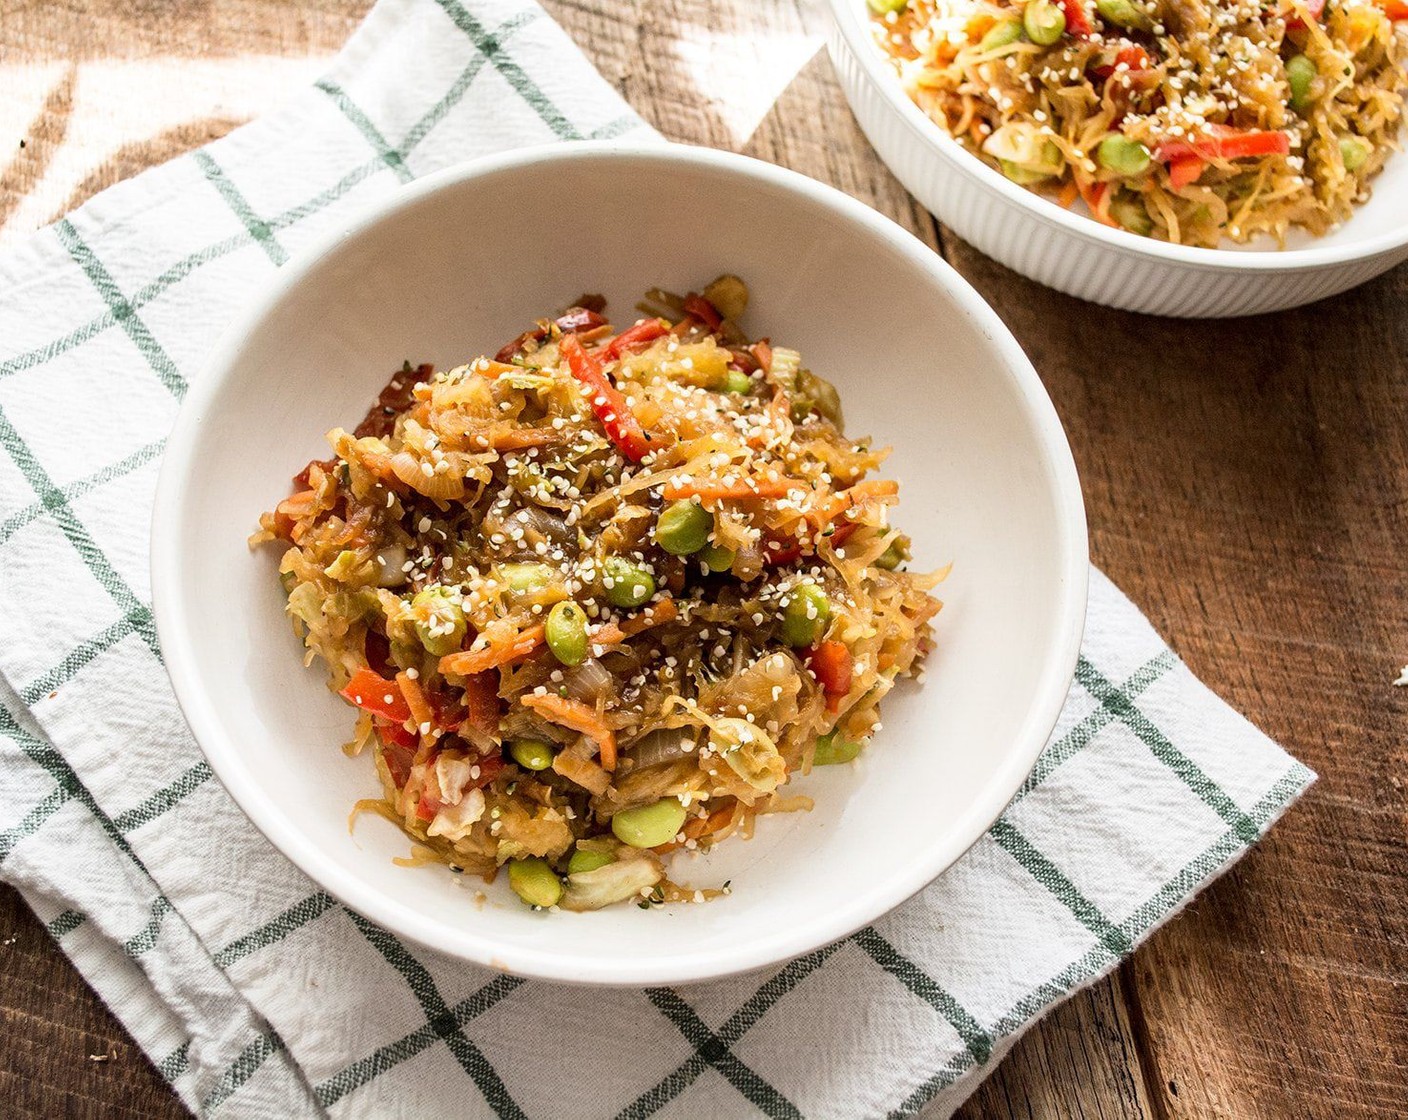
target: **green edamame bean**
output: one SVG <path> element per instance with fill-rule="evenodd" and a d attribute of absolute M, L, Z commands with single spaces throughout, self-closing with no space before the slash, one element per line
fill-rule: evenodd
<path fill-rule="evenodd" d="M 1023 12 L 1023 26 L 1029 39 L 1034 43 L 1041 46 L 1050 46 L 1060 39 L 1066 28 L 1066 17 L 1060 7 L 1048 0 L 1029 0 Z"/>
<path fill-rule="evenodd" d="M 651 573 L 641 566 L 621 557 L 608 557 L 603 566 L 605 596 L 610 603 L 619 608 L 630 608 L 642 606 L 656 593 L 656 583 Z"/>
<path fill-rule="evenodd" d="M 508 878 L 511 889 L 529 906 L 547 908 L 559 903 L 564 891 L 563 884 L 546 860 L 536 858 L 512 860 L 508 865 Z"/>
<path fill-rule="evenodd" d="M 824 591 L 814 583 L 803 581 L 792 590 L 783 607 L 781 635 L 787 645 L 798 648 L 814 645 L 821 637 L 829 620 L 831 610 L 830 603 Z"/>
<path fill-rule="evenodd" d="M 1100 165 L 1122 176 L 1131 177 L 1143 174 L 1148 168 L 1152 160 L 1151 153 L 1143 144 L 1129 139 L 1117 133 L 1112 133 L 1102 140 L 1097 149 L 1097 159 Z"/>
<path fill-rule="evenodd" d="M 1353 172 L 1359 169 L 1365 162 L 1369 156 L 1370 148 L 1362 141 L 1353 137 L 1344 137 L 1339 142 L 1339 147 L 1343 164 L 1347 171 Z"/>
<path fill-rule="evenodd" d="M 1022 21 L 1014 19 L 1009 19 L 995 24 L 983 37 L 979 43 L 979 51 L 987 52 L 999 49 L 1019 41 L 1022 35 Z"/>
<path fill-rule="evenodd" d="M 584 873 L 596 870 L 613 862 L 613 857 L 607 853 L 580 849 L 573 853 L 568 862 L 568 874 Z"/>
<path fill-rule="evenodd" d="M 854 760 L 860 753 L 861 743 L 848 740 L 838 732 L 834 731 L 817 739 L 813 760 L 813 766 L 833 765 L 848 763 Z"/>
<path fill-rule="evenodd" d="M 458 599 L 449 589 L 442 586 L 432 586 L 419 591 L 412 600 L 411 606 L 416 634 L 422 645 L 433 656 L 444 656 L 461 649 L 467 630 L 467 623 L 463 608 Z"/>
<path fill-rule="evenodd" d="M 739 370 L 729 369 L 725 377 L 722 388 L 725 392 L 742 395 L 750 392 L 753 387 L 753 380 L 749 375 Z"/>
<path fill-rule="evenodd" d="M 699 551 L 707 544 L 709 534 L 713 527 L 713 517 L 697 502 L 691 499 L 672 502 L 660 512 L 654 532 L 655 539 L 662 549 L 674 555 L 689 555 Z"/>
<path fill-rule="evenodd" d="M 588 642 L 586 614 L 578 604 L 571 600 L 565 600 L 556 604 L 549 613 L 545 625 L 545 638 L 550 650 L 560 663 L 571 666 L 579 664 L 586 658 Z"/>
<path fill-rule="evenodd" d="M 539 740 L 519 739 L 512 742 L 510 746 L 510 755 L 517 764 L 525 769 L 533 771 L 543 771 L 551 767 L 555 755 L 550 745 Z"/>
<path fill-rule="evenodd" d="M 1148 15 L 1130 0 L 1096 0 L 1097 11 L 1106 22 L 1125 29 L 1150 30 L 1153 25 Z"/>
<path fill-rule="evenodd" d="M 1304 55 L 1295 55 L 1285 63 L 1285 69 L 1290 90 L 1290 106 L 1298 112 L 1308 108 L 1312 83 L 1317 73 L 1317 69 L 1313 61 Z"/>
<path fill-rule="evenodd" d="M 700 552 L 700 558 L 711 572 L 718 573 L 729 571 L 733 565 L 736 555 L 734 551 L 714 545 L 708 545 Z"/>
<path fill-rule="evenodd" d="M 632 847 L 644 849 L 655 847 L 672 842 L 685 820 L 686 810 L 677 798 L 666 798 L 651 804 L 618 812 L 612 818 L 612 831 L 619 840 Z"/>

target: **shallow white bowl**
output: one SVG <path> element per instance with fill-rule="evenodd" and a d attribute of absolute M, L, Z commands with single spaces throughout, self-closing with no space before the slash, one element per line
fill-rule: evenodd
<path fill-rule="evenodd" d="M 872 36 L 865 0 L 829 0 L 833 17 L 828 46 L 838 76 L 861 127 L 885 163 L 907 189 L 964 240 L 1015 271 L 1063 292 L 1113 307 L 1168 316 L 1210 318 L 1241 316 L 1285 309 L 1336 294 L 1368 280 L 1408 258 L 1408 153 L 1396 153 L 1373 183 L 1373 197 L 1337 230 L 1321 238 L 1293 234 L 1284 251 L 1268 238 L 1252 246 L 1214 250 L 1171 245 L 1106 226 L 1013 183 L 960 146 L 912 102 Z"/>
<path fill-rule="evenodd" d="M 289 265 L 225 337 L 187 400 L 168 446 L 154 516 L 153 575 L 160 640 L 181 707 L 216 773 L 257 827 L 311 877 L 357 912 L 414 941 L 497 969 L 565 981 L 630 984 L 687 982 L 767 965 L 820 946 L 873 920 L 930 882 L 968 848 L 1015 793 L 1053 725 L 1073 673 L 1085 608 L 1087 556 L 1083 506 L 1072 458 L 1054 410 L 1026 358 L 996 316 L 959 276 L 917 240 L 857 201 L 786 170 L 725 153 L 662 145 L 639 150 L 562 144 L 463 165 L 408 186 Z M 393 825 L 366 815 L 348 835 L 351 804 L 379 791 L 370 757 L 349 760 L 340 753 L 353 713 L 327 690 L 322 666 L 305 670 L 284 613 L 272 548 L 252 555 L 244 543 L 259 514 L 288 493 L 290 475 L 325 450 L 324 431 L 357 419 L 403 358 L 449 366 L 498 347 L 535 319 L 589 290 L 606 293 L 619 322 L 633 322 L 640 292 L 656 284 L 684 291 L 730 269 L 747 278 L 754 296 L 745 325 L 796 347 L 841 389 L 852 434 L 871 433 L 896 447 L 888 472 L 904 482 L 899 516 L 924 564 L 955 563 L 926 684 L 904 687 L 885 704 L 884 727 L 859 765 L 820 771 L 798 785 L 817 799 L 815 812 L 764 818 L 753 841 L 727 844 L 705 858 L 676 857 L 671 876 L 689 885 L 733 882 L 734 894 L 710 904 L 551 915 L 522 907 L 501 877 L 481 909 L 472 896 L 482 883 L 438 867 L 410 870 L 391 864 L 409 842 Z"/>

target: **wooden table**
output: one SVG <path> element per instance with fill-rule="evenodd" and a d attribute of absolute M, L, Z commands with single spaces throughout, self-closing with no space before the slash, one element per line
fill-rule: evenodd
<path fill-rule="evenodd" d="M 1401 1113 L 1408 1103 L 1408 737 L 1408 691 L 1391 685 L 1408 652 L 1408 597 L 1403 592 L 1408 532 L 1408 267 L 1334 300 L 1282 315 L 1219 323 L 1179 323 L 1106 310 L 1047 291 L 986 260 L 934 222 L 885 171 L 852 120 L 820 45 L 823 12 L 780 0 L 546 0 L 547 7 L 633 105 L 669 137 L 760 155 L 829 182 L 874 205 L 938 248 L 999 311 L 1033 359 L 1067 428 L 1086 489 L 1094 561 L 1126 590 L 1200 677 L 1321 774 L 1321 780 L 1259 847 L 1105 981 L 1076 996 L 1031 1031 L 979 1090 L 962 1115 L 1057 1117 L 1371 1117 Z M 10 160 L 0 179 L 0 241 L 53 218 L 103 186 L 227 130 L 314 73 L 354 26 L 367 0 L 255 0 L 152 8 L 141 0 L 20 1 L 0 18 L 0 134 Z M 182 1107 L 14 894 L 0 889 L 0 1097 L 14 1116 L 177 1116 Z M 175 107 L 161 93 L 175 81 L 184 92 Z"/>

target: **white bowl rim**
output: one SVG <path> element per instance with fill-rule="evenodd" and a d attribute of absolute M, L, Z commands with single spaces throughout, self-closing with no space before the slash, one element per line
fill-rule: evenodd
<path fill-rule="evenodd" d="M 768 967 L 833 942 L 865 926 L 921 890 L 965 853 L 997 818 L 1028 775 L 1057 720 L 1074 673 L 1084 627 L 1089 571 L 1085 510 L 1074 460 L 1055 408 L 1024 352 L 993 310 L 949 264 L 898 224 L 848 195 L 791 170 L 729 152 L 654 142 L 585 141 L 548 143 L 469 161 L 428 175 L 371 204 L 313 242 L 280 270 L 224 332 L 188 395 L 168 440 L 152 514 L 152 581 L 154 613 L 165 662 L 180 707 L 210 765 L 246 816 L 283 855 L 345 905 L 376 923 L 427 948 L 505 972 L 556 982 L 622 986 L 693 983 Z M 237 745 L 225 735 L 204 684 L 193 668 L 194 630 L 181 605 L 179 541 L 184 534 L 183 478 L 198 449 L 207 408 L 227 381 L 246 338 L 314 267 L 364 232 L 441 189 L 484 175 L 564 161 L 620 160 L 624 158 L 721 170 L 801 196 L 860 226 L 933 275 L 989 339 L 1026 405 L 1058 499 L 1058 561 L 1063 593 L 1057 616 L 1057 645 L 1042 672 L 1025 720 L 1006 759 L 968 820 L 982 822 L 982 827 L 954 835 L 898 868 L 877 906 L 839 908 L 802 927 L 778 931 L 748 944 L 701 954 L 687 948 L 652 961 L 608 960 L 563 951 L 528 949 L 477 934 L 471 924 L 459 928 L 452 944 L 444 942 L 444 928 L 413 907 L 384 895 L 327 856 L 267 799 L 257 778 L 240 763 Z"/>
<path fill-rule="evenodd" d="M 906 96 L 896 75 L 888 67 L 869 32 L 868 22 L 857 18 L 857 9 L 865 7 L 864 0 L 828 0 L 835 22 L 850 51 L 875 86 L 916 135 L 960 171 L 977 179 L 983 186 L 1047 224 L 1106 247 L 1167 262 L 1213 272 L 1289 272 L 1313 270 L 1377 257 L 1408 245 L 1408 222 L 1397 230 L 1358 242 L 1261 251 L 1234 250 L 1172 244 L 1103 225 L 1093 219 L 1064 209 L 1043 196 L 1016 185 L 961 146 Z"/>

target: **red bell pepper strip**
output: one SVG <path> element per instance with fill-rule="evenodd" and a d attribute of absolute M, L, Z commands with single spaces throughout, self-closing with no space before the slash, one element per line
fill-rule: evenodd
<path fill-rule="evenodd" d="M 1170 161 L 1169 168 L 1170 182 L 1175 190 L 1179 190 L 1197 181 L 1201 176 L 1207 165 L 1206 161 L 1195 155 L 1191 155 Z"/>
<path fill-rule="evenodd" d="M 601 352 L 607 360 L 618 359 L 627 351 L 646 344 L 668 333 L 668 327 L 661 319 L 643 319 L 615 337 Z"/>
<path fill-rule="evenodd" d="M 767 563 L 776 566 L 781 566 L 799 559 L 803 554 L 801 545 L 794 543 L 786 543 L 776 540 L 768 540 L 764 546 L 764 558 Z M 824 537 L 834 549 L 844 543 L 859 527 L 856 523 L 844 520 L 837 523 L 830 533 Z"/>
<path fill-rule="evenodd" d="M 1152 61 L 1148 53 L 1143 47 L 1136 44 L 1127 44 L 1119 49 L 1112 64 L 1094 67 L 1093 71 L 1098 77 L 1107 78 L 1116 72 L 1122 63 L 1130 73 L 1136 73 L 1150 68 Z"/>
<path fill-rule="evenodd" d="M 387 747 L 394 746 L 413 753 L 419 743 L 419 738 L 418 734 L 405 728 L 404 723 L 396 723 L 382 717 L 373 716 L 373 723 L 378 736 Z M 403 778 L 400 784 L 404 784 Z"/>
<path fill-rule="evenodd" d="M 683 306 L 686 313 L 704 323 L 712 330 L 718 330 L 722 323 L 722 316 L 708 299 L 696 293 L 688 293 L 683 302 Z"/>
<path fill-rule="evenodd" d="M 840 701 L 851 691 L 853 672 L 853 658 L 847 646 L 843 642 L 827 640 L 811 648 L 806 655 L 807 666 L 821 685 L 827 700 L 827 709 L 834 712 L 840 707 Z"/>
<path fill-rule="evenodd" d="M 1211 125 L 1208 135 L 1189 141 L 1167 141 L 1159 145 L 1155 154 L 1157 159 L 1168 162 L 1192 156 L 1207 160 L 1229 160 L 1269 155 L 1284 155 L 1290 152 L 1290 138 L 1288 133 L 1278 130 L 1241 130 L 1222 125 Z"/>
<path fill-rule="evenodd" d="M 348 686 L 340 692 L 343 697 L 356 706 L 395 723 L 403 723 L 411 717 L 410 710 L 396 682 L 387 680 L 371 669 L 365 668 L 357 671 L 352 677 Z"/>
<path fill-rule="evenodd" d="M 1081 0 L 1056 0 L 1057 5 L 1061 8 L 1066 20 L 1066 31 L 1076 39 L 1089 39 L 1093 32 L 1093 26 Z"/>
<path fill-rule="evenodd" d="M 629 461 L 637 464 L 651 449 L 649 438 L 629 409 L 624 398 L 607 377 L 596 357 L 586 352 L 576 334 L 567 334 L 561 341 L 560 348 L 569 365 L 572 375 L 587 391 L 587 397 L 595 414 L 603 425 L 609 438 Z"/>
<path fill-rule="evenodd" d="M 1408 20 L 1408 0 L 1379 0 L 1381 6 L 1389 20 L 1394 22 Z"/>

